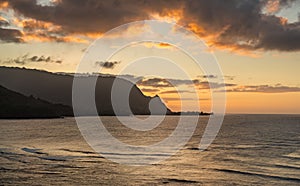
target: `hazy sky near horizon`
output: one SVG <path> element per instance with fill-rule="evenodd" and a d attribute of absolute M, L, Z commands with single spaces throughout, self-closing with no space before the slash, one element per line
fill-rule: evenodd
<path fill-rule="evenodd" d="M 83 1 L 61 0 L 9 0 L 0 0 L 0 65 L 42 69 L 53 72 L 75 72 L 77 67 L 84 53 L 92 42 L 109 30 L 126 23 L 149 19 L 165 20 L 169 22 L 174 22 L 193 32 L 207 44 L 216 57 L 224 75 L 227 93 L 227 113 L 300 113 L 300 83 L 299 79 L 300 59 L 300 0 L 234 0 L 222 1 L 214 0 L 210 1 L 194 0 L 189 1 L 175 0 L 171 3 L 165 0 L 159 1 L 117 0 L 107 1 L 87 0 Z M 142 77 L 139 87 L 147 95 L 160 95 L 172 110 L 180 110 L 178 94 L 174 92 L 174 88 L 165 84 L 166 79 L 176 82 L 181 93 L 182 101 L 187 105 L 183 110 L 196 110 L 199 101 L 201 110 L 210 111 L 211 97 L 207 81 L 214 82 L 214 74 L 205 74 L 200 71 L 195 71 L 190 59 L 175 48 L 167 45 L 141 43 L 125 48 L 110 61 L 97 63 L 104 68 L 103 73 L 115 74 L 123 68 L 127 68 L 123 73 L 134 77 Z M 192 79 L 197 83 L 196 87 L 199 99 L 191 95 L 190 84 L 177 68 L 169 68 L 168 60 L 153 58 L 143 59 L 136 62 L 134 66 L 130 66 L 130 53 L 126 52 L 128 48 L 141 54 L 159 53 L 178 63 L 192 75 Z M 150 76 L 153 71 L 164 74 L 164 78 Z M 127 32 L 134 34 L 134 28 Z"/>

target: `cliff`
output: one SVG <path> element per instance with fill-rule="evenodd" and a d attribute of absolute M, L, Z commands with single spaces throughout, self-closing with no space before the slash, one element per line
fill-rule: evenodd
<path fill-rule="evenodd" d="M 44 71 L 21 68 L 0 67 L 0 85 L 9 89 L 27 96 L 31 95 L 42 100 L 55 104 L 61 104 L 67 106 L 72 107 L 72 93 L 73 75 L 51 73 Z M 123 93 L 129 91 L 129 101 L 130 111 L 125 105 L 121 104 L 120 105 L 116 99 L 117 105 L 118 115 L 129 115 L 131 110 L 133 114 L 142 115 L 146 115 L 151 114 L 149 107 L 151 108 L 153 114 L 170 114 L 172 113 L 158 97 L 149 97 L 144 95 L 137 86 L 126 80 L 111 76 L 98 76 L 97 79 L 95 89 L 95 99 L 97 110 L 99 115 L 115 115 L 112 105 L 111 96 L 111 92 L 114 82 L 117 90 L 114 99 L 119 98 L 121 101 L 127 99 Z M 92 115 L 89 109 L 89 105 L 83 105 L 79 109 L 78 107 L 80 115 Z M 90 82 L 90 78 L 95 78 L 94 74 L 93 76 L 87 76 L 77 77 L 83 86 L 89 82 Z"/>

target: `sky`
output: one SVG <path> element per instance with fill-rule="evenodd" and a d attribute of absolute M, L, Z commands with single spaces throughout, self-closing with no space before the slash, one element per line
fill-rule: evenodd
<path fill-rule="evenodd" d="M 300 59 L 300 0 L 229 0 L 225 1 L 213 0 L 208 1 L 200 0 L 174 0 L 170 1 L 166 0 L 111 0 L 107 1 L 89 0 L 78 1 L 64 0 L 0 0 L 0 65 L 41 69 L 52 72 L 76 72 L 77 66 L 93 41 L 115 27 L 135 21 L 150 20 L 157 20 L 175 23 L 192 32 L 204 42 L 209 49 L 209 53 L 215 56 L 224 76 L 219 78 L 214 74 L 206 74 L 195 66 L 193 60 L 177 48 L 164 43 L 141 43 L 133 44 L 122 49 L 108 61 L 102 60 L 93 61 L 102 68 L 101 73 L 118 75 L 137 80 L 137 84 L 144 94 L 151 96 L 159 95 L 168 106 L 175 111 L 190 111 L 197 110 L 210 111 L 212 102 L 212 92 L 219 92 L 222 88 L 226 90 L 226 113 L 251 113 L 300 114 L 300 83 L 299 79 Z M 130 37 L 138 32 L 138 28 L 128 28 L 122 37 Z M 154 53 L 158 54 L 164 58 L 150 57 L 132 61 L 138 56 L 150 56 Z M 215 80 L 222 78 L 226 83 L 222 86 Z M 212 82 L 217 87 L 213 89 L 208 86 L 208 82 Z M 183 69 L 190 77 L 185 76 Z"/>

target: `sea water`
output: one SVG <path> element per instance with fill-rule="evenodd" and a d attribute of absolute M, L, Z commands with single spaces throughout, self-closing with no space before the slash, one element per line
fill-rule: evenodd
<path fill-rule="evenodd" d="M 0 120 L 0 185 L 129 185 L 158 185 L 162 184 L 179 185 L 185 184 L 194 185 L 300 185 L 300 115 L 227 115 L 216 138 L 209 148 L 203 151 L 198 150 L 200 140 L 207 123 L 209 116 L 200 117 L 193 135 L 187 144 L 179 151 L 167 159 L 151 165 L 133 166 L 116 163 L 95 152 L 87 143 L 82 136 L 77 126 L 74 118 L 54 119 L 10 120 Z M 137 146 L 155 144 L 171 135 L 179 120 L 179 116 L 167 116 L 160 125 L 149 131 L 136 131 L 128 128 L 121 124 L 116 117 L 100 117 L 106 128 L 116 139 L 124 143 Z M 183 116 L 191 119 L 196 116 Z M 125 118 L 130 121 L 132 117 Z M 147 116 L 139 116 L 142 118 Z"/>

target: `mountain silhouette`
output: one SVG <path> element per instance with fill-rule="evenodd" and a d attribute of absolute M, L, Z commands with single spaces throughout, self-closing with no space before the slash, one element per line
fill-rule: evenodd
<path fill-rule="evenodd" d="M 32 96 L 25 96 L 19 93 L 9 90 L 2 86 L 0 86 L 0 118 L 15 118 L 13 119 L 20 118 L 55 118 L 65 116 L 73 116 L 73 112 L 71 106 L 66 106 L 59 104 L 52 104 L 46 101 L 36 98 Z"/>
<path fill-rule="evenodd" d="M 87 84 L 91 82 L 91 80 L 96 78 L 95 93 L 95 104 L 99 115 L 128 115 L 133 114 L 137 115 L 162 114 L 172 114 L 172 110 L 168 109 L 158 96 L 153 97 L 145 96 L 136 85 L 124 79 L 121 79 L 114 76 L 109 76 L 84 75 L 80 76 L 76 76 L 77 80 L 81 86 L 83 93 Z M 67 106 L 72 107 L 72 87 L 74 76 L 69 74 L 60 74 L 37 70 L 23 68 L 9 67 L 0 67 L 0 85 L 9 89 L 27 96 L 31 95 L 36 98 L 55 104 L 61 104 Z M 91 105 L 83 99 L 82 104 L 74 106 L 78 115 L 86 116 L 95 114 L 91 109 Z M 112 89 L 114 93 L 112 96 Z M 127 100 L 128 104 L 125 103 Z"/>

